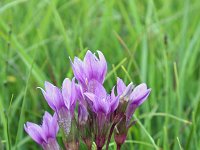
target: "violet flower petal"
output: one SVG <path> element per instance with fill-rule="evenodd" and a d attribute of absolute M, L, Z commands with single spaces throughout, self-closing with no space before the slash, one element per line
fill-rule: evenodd
<path fill-rule="evenodd" d="M 54 113 L 53 117 L 47 112 L 46 111 L 43 117 L 43 121 L 42 128 L 44 132 L 45 136 L 46 134 L 47 139 L 49 138 L 53 138 L 55 139 L 59 128 L 58 126 L 57 119 L 57 115 L 55 114 Z"/>
<path fill-rule="evenodd" d="M 36 124 L 30 122 L 26 122 L 28 123 L 24 124 L 24 128 L 25 130 L 33 140 L 37 143 L 41 145 L 43 143 L 44 139 L 44 135 L 43 134 L 42 136 L 43 132 L 40 126 Z"/>
<path fill-rule="evenodd" d="M 119 96 L 116 97 L 114 93 L 115 87 L 112 88 L 114 89 L 112 89 L 110 98 L 111 100 L 110 105 L 111 109 L 110 107 L 111 110 L 110 111 L 111 113 L 115 111 L 117 108 L 119 104 Z"/>
<path fill-rule="evenodd" d="M 100 71 L 101 69 L 100 78 L 100 82 L 103 83 L 107 72 L 107 63 L 105 58 L 102 52 L 101 51 L 97 51 L 97 52 L 99 56 L 100 68 L 101 68 Z"/>
<path fill-rule="evenodd" d="M 86 124 L 86 122 L 88 119 L 88 112 L 85 106 L 81 104 L 79 104 L 78 111 L 78 120 L 80 125 L 82 125 Z"/>
<path fill-rule="evenodd" d="M 151 90 L 152 89 L 147 89 L 147 85 L 144 83 L 141 84 L 136 87 L 135 88 L 131 95 L 130 96 L 130 103 L 133 103 L 139 106 L 140 105 L 145 101 L 149 94 Z"/>
<path fill-rule="evenodd" d="M 117 94 L 119 95 L 123 93 L 126 88 L 126 86 L 122 79 L 121 80 L 118 76 L 117 81 Z"/>
<path fill-rule="evenodd" d="M 79 58 L 75 57 L 74 60 L 74 64 L 70 59 L 72 67 L 74 74 L 74 75 L 79 82 L 84 85 L 85 83 L 86 76 L 85 72 L 85 68 L 84 64 Z"/>
<path fill-rule="evenodd" d="M 45 82 L 45 89 L 44 91 L 41 87 L 40 89 L 41 89 L 43 94 L 45 98 L 45 99 L 49 105 L 54 111 L 58 111 L 60 108 L 64 106 L 64 103 L 60 89 L 52 84 L 46 81 Z"/>
<path fill-rule="evenodd" d="M 127 122 L 126 124 L 128 127 L 132 116 L 136 109 L 138 107 L 146 100 L 149 95 L 151 91 L 151 89 L 147 89 L 147 88 L 146 84 L 143 83 L 139 85 L 135 88 L 130 97 L 130 100 L 126 110 L 126 119 L 127 117 L 126 122 Z"/>
<path fill-rule="evenodd" d="M 76 101 L 76 95 L 75 82 L 73 77 L 72 82 L 70 79 L 66 78 L 63 82 L 62 87 L 62 93 L 65 105 L 66 106 L 68 110 L 70 110 L 74 111 L 74 106 L 76 102 L 75 99 Z"/>

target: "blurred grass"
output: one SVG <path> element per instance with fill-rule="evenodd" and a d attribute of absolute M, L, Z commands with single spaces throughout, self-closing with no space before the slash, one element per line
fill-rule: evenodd
<path fill-rule="evenodd" d="M 99 49 L 103 52 L 108 62 L 108 66 L 109 70 L 105 85 L 110 89 L 116 82 L 116 76 L 123 78 L 127 83 L 131 80 L 136 84 L 145 81 L 152 90 L 149 100 L 141 107 L 137 111 L 134 117 L 140 120 L 130 131 L 126 144 L 124 144 L 123 149 L 154 149 L 158 148 L 166 150 L 177 149 L 191 150 L 200 148 L 200 119 L 199 115 L 200 111 L 200 13 L 200 1 L 196 0 L 179 0 L 175 1 L 171 0 L 163 1 L 159 0 L 139 1 L 133 0 L 121 1 L 111 0 L 107 1 L 103 0 L 95 1 L 89 0 L 85 1 L 77 0 L 66 1 L 62 0 L 0 0 L 0 81 L 1 85 L 0 96 L 0 149 L 38 149 L 38 147 L 27 135 L 22 128 L 25 121 L 40 122 L 41 117 L 45 110 L 51 111 L 45 102 L 40 91 L 35 88 L 39 86 L 43 87 L 44 80 L 47 80 L 59 86 L 65 77 L 72 77 L 72 72 L 68 57 L 80 56 L 82 58 L 87 49 L 95 50 Z M 116 148 L 112 140 L 110 149 Z"/>

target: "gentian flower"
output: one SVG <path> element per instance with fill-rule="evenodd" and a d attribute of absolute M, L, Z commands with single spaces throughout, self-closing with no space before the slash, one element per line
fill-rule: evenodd
<path fill-rule="evenodd" d="M 65 105 L 67 109 L 65 111 L 70 115 L 66 116 L 68 117 L 68 124 L 67 129 L 70 129 L 68 133 L 67 132 L 67 137 L 65 142 L 64 142 L 66 149 L 73 150 L 75 150 L 79 148 L 79 143 L 78 136 L 79 130 L 78 132 L 76 121 L 74 115 L 74 111 L 75 111 L 77 95 L 76 90 L 75 78 L 72 79 L 72 82 L 70 79 L 66 78 L 63 82 L 62 87 L 62 93 Z"/>
<path fill-rule="evenodd" d="M 43 117 L 43 122 L 41 126 L 34 123 L 28 122 L 25 125 L 24 123 L 24 128 L 26 132 L 30 135 L 33 140 L 40 145 L 41 145 L 44 150 L 59 150 L 60 148 L 57 142 L 56 137 L 56 136 L 58 132 L 59 128 L 57 121 L 57 115 L 55 114 L 52 116 L 47 112 L 46 111 Z"/>
<path fill-rule="evenodd" d="M 88 50 L 85 56 L 83 61 L 76 57 L 74 58 L 74 62 L 71 61 L 72 67 L 74 74 L 75 77 L 79 82 L 82 86 L 84 91 L 86 91 L 87 90 L 88 82 L 92 80 L 95 80 L 99 82 L 99 83 L 103 83 L 105 78 L 105 76 L 107 72 L 107 63 L 103 54 L 99 51 L 97 51 L 99 58 L 96 57 L 94 53 L 93 55 L 92 52 Z"/>
<path fill-rule="evenodd" d="M 118 119 L 118 122 L 116 126 L 117 127 L 117 131 L 115 133 L 115 141 L 117 144 L 119 146 L 123 144 L 126 138 L 128 130 L 135 122 L 130 123 L 132 116 L 136 109 L 146 100 L 149 95 L 151 91 L 151 89 L 148 89 L 145 83 L 143 83 L 139 85 L 134 88 L 133 87 L 132 83 L 130 83 L 126 88 L 126 86 L 123 81 L 119 78 L 118 77 L 117 86 L 117 92 L 119 97 L 120 95 L 120 102 L 119 106 L 116 111 L 116 115 Z M 119 116 L 121 117 L 118 117 Z"/>
<path fill-rule="evenodd" d="M 79 110 L 83 110 L 84 107 L 88 110 L 82 112 L 88 112 L 88 115 L 89 121 L 86 121 L 84 126 L 85 126 L 86 131 L 90 132 L 89 134 L 85 132 L 81 135 L 84 140 L 87 139 L 87 142 L 85 142 L 88 147 L 89 148 L 92 142 L 90 137 L 88 141 L 88 139 L 89 135 L 91 137 L 94 130 L 91 126 L 92 125 L 94 125 L 95 121 L 95 115 L 93 111 L 92 113 L 93 107 L 93 102 L 87 97 L 85 97 L 84 92 L 88 92 L 93 93 L 98 85 L 99 84 L 103 84 L 104 80 L 105 80 L 105 76 L 107 72 L 107 63 L 103 54 L 99 51 L 97 51 L 99 57 L 97 58 L 92 52 L 88 50 L 85 56 L 83 61 L 76 57 L 74 58 L 74 62 L 71 61 L 72 67 L 74 74 L 75 78 L 78 80 L 79 84 L 78 89 L 77 87 L 78 91 L 79 98 L 78 96 L 79 102 L 83 105 L 80 105 Z M 79 114 L 79 119 L 84 119 L 80 117 L 83 115 Z M 83 111 L 79 111 L 80 113 Z M 82 126 L 83 128 L 83 123 Z"/>
<path fill-rule="evenodd" d="M 94 121 L 95 127 L 94 125 L 95 131 L 94 129 L 95 135 L 95 141 L 98 148 L 101 149 L 105 143 L 108 130 L 110 126 L 110 118 L 111 114 L 115 111 L 119 103 L 119 101 L 118 97 L 114 97 L 113 94 L 109 95 L 106 92 L 106 91 L 102 85 L 98 82 L 96 82 L 96 88 L 94 89 L 94 93 L 92 93 L 88 92 L 84 93 L 89 100 L 91 100 L 92 104 L 92 108 L 90 108 L 95 114 L 95 123 Z M 112 94 L 114 91 L 114 87 L 112 90 Z"/>
<path fill-rule="evenodd" d="M 60 127 L 64 132 L 66 136 L 69 134 L 71 126 L 71 121 L 74 114 L 74 111 L 76 102 L 75 97 L 76 94 L 75 89 L 75 85 L 74 80 L 73 78 L 72 82 L 68 79 L 66 78 L 63 83 L 62 88 L 62 92 L 59 88 L 48 82 L 45 82 L 45 90 L 44 90 L 41 88 L 43 94 L 46 100 L 49 105 L 56 113 L 58 117 L 58 122 Z"/>

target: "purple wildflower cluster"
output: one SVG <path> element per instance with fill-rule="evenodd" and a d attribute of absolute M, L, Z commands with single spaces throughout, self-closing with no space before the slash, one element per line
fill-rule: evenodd
<path fill-rule="evenodd" d="M 59 127 L 63 136 L 63 141 L 64 145 L 67 150 L 78 150 L 81 139 L 86 145 L 88 149 L 91 149 L 93 141 L 95 142 L 98 150 L 101 150 L 106 143 L 106 149 L 107 149 L 112 136 L 114 133 L 114 138 L 118 148 L 119 149 L 126 139 L 129 128 L 134 124 L 134 121 L 131 122 L 131 118 L 137 107 L 139 107 L 147 98 L 151 90 L 147 88 L 146 84 L 143 83 L 135 87 L 132 83 L 126 86 L 124 82 L 119 78 L 117 78 L 117 84 L 112 89 L 110 93 L 107 93 L 103 85 L 107 71 L 107 63 L 103 54 L 98 50 L 98 57 L 90 51 L 87 51 L 83 61 L 76 57 L 74 59 L 71 63 L 74 75 L 73 79 L 66 78 L 63 82 L 61 89 L 48 82 L 45 82 L 45 88 L 41 90 L 47 103 L 55 113 L 52 117 L 48 112 L 44 113 L 42 125 L 38 125 L 33 123 L 27 122 L 24 126 L 25 130 L 32 138 L 36 142 L 41 145 L 44 150 L 56 150 L 63 149 L 59 145 L 56 138 L 59 129 Z M 78 113 L 74 110 L 78 109 Z"/>

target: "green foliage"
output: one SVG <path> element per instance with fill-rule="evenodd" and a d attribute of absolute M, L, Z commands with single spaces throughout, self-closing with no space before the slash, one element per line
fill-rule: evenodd
<path fill-rule="evenodd" d="M 150 97 L 136 112 L 134 117 L 137 121 L 136 125 L 131 128 L 127 140 L 121 149 L 157 149 L 172 150 L 183 149 L 188 150 L 200 148 L 200 118 L 199 116 L 200 108 L 200 17 L 199 13 L 200 7 L 200 1 L 196 0 L 167 0 L 163 1 L 153 0 L 142 1 L 130 0 L 123 1 L 117 0 L 101 0 L 97 1 L 89 0 L 0 0 L 0 103 L 0 149 L 38 149 L 38 145 L 33 142 L 24 131 L 23 124 L 27 121 L 35 122 L 39 123 L 45 110 L 52 112 L 46 103 L 41 93 L 36 87 L 42 87 L 45 80 L 52 82 L 57 85 L 60 86 L 64 78 L 73 76 L 68 57 L 78 56 L 82 58 L 88 48 L 94 52 L 98 49 L 103 52 L 108 62 L 108 67 L 109 71 L 105 84 L 109 91 L 116 82 L 116 76 L 123 78 L 127 83 L 133 81 L 135 85 L 141 82 L 146 82 L 152 90 Z M 111 140 L 110 149 L 116 149 L 113 139 Z"/>

